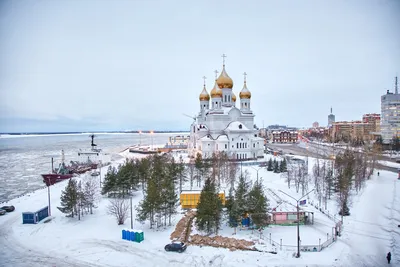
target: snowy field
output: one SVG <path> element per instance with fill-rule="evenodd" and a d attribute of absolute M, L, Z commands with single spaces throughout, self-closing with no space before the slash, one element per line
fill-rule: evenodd
<path fill-rule="evenodd" d="M 170 242 L 169 236 L 175 230 L 175 225 L 183 216 L 180 212 L 173 218 L 173 226 L 156 230 L 149 229 L 148 223 L 142 224 L 134 221 L 134 229 L 144 231 L 144 241 L 140 243 L 126 241 L 121 239 L 121 230 L 130 226 L 130 218 L 122 226 L 118 226 L 114 217 L 107 214 L 108 198 L 102 198 L 93 214 L 84 216 L 80 222 L 77 218 L 68 218 L 55 207 L 60 206 L 60 195 L 67 183 L 61 182 L 51 187 L 52 221 L 33 225 L 23 225 L 21 212 L 38 210 L 48 204 L 46 188 L 8 202 L 16 207 L 15 211 L 0 217 L 0 246 L 2 253 L 1 266 L 114 266 L 254 266 L 388 266 L 385 257 L 387 252 L 392 251 L 392 266 L 400 266 L 400 230 L 397 226 L 400 222 L 400 186 L 395 173 L 380 170 L 380 176 L 373 176 L 359 194 L 352 197 L 351 216 L 344 218 L 344 228 L 342 236 L 335 242 L 320 252 L 302 252 L 300 258 L 292 257 L 296 250 L 296 238 L 297 234 L 295 226 L 269 226 L 262 232 L 248 230 L 237 231 L 237 235 L 233 236 L 233 230 L 223 223 L 220 235 L 256 241 L 257 246 L 267 251 L 276 250 L 277 254 L 249 251 L 231 251 L 227 249 L 206 247 L 191 246 L 182 254 L 164 251 L 164 246 Z M 300 226 L 300 238 L 303 245 L 317 245 L 331 237 L 334 221 L 311 205 L 308 205 L 303 209 L 314 212 L 314 225 Z M 296 198 L 302 197 L 294 188 L 288 189 L 285 179 L 281 175 L 266 171 L 265 168 L 243 166 L 243 171 L 249 171 L 254 182 L 258 174 L 263 180 L 266 193 L 272 192 L 289 202 L 293 201 L 277 190 L 281 190 Z M 337 214 L 337 206 L 335 200 L 330 200 L 324 213 Z M 133 198 L 133 206 L 143 198 L 142 192 L 138 191 Z M 317 203 L 313 192 L 307 202 Z M 313 159 L 309 158 L 309 166 L 313 165 Z M 79 179 L 86 180 L 86 176 L 82 175 Z M 128 152 L 122 152 L 121 156 L 126 156 Z M 283 247 L 270 244 L 275 242 Z M 104 167 L 102 174 L 107 173 Z"/>

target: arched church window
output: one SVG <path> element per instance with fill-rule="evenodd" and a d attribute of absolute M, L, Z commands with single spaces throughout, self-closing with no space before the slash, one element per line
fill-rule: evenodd
<path fill-rule="evenodd" d="M 245 103 L 245 107 L 247 107 L 247 103 Z"/>
<path fill-rule="evenodd" d="M 224 101 L 227 102 L 227 95 L 224 96 Z"/>
<path fill-rule="evenodd" d="M 242 129 L 242 124 L 239 124 L 239 129 Z M 242 140 L 243 140 L 243 139 L 242 138 Z"/>

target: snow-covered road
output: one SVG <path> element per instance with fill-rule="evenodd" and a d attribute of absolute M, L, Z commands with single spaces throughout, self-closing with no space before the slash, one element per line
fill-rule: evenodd
<path fill-rule="evenodd" d="M 396 179 L 394 174 L 382 171 L 382 176 L 373 177 L 363 191 L 353 197 L 353 205 L 350 210 L 351 216 L 344 218 L 344 230 L 339 242 L 343 242 L 347 245 L 342 252 L 344 258 L 340 258 L 340 262 L 345 262 L 354 266 L 387 266 L 386 255 L 390 250 L 392 254 L 392 266 L 400 266 L 400 248 L 399 244 L 400 234 L 399 222 L 400 188 L 400 180 Z"/>

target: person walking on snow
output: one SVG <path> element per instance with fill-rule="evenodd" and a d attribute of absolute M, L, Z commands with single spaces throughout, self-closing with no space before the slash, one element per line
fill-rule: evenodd
<path fill-rule="evenodd" d="M 389 264 L 390 264 L 391 258 L 391 252 L 388 252 L 387 257 L 386 256 L 388 263 Z"/>

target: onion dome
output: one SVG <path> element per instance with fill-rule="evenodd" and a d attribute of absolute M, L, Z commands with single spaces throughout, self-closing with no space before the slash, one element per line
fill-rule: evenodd
<path fill-rule="evenodd" d="M 218 85 L 216 80 L 214 87 L 211 91 L 211 98 L 215 98 L 218 97 L 222 98 L 222 91 Z"/>
<path fill-rule="evenodd" d="M 223 65 L 223 68 L 221 73 L 217 80 L 218 85 L 221 89 L 223 88 L 227 88 L 232 89 L 233 87 L 233 81 L 226 72 L 225 67 L 225 65 Z"/>
<path fill-rule="evenodd" d="M 247 87 L 246 82 L 245 80 L 243 88 L 240 93 L 239 96 L 242 99 L 249 99 L 251 98 L 251 94 Z"/>
<path fill-rule="evenodd" d="M 236 102 L 236 98 L 237 99 L 235 94 L 232 92 L 232 101 L 235 102 Z"/>
<path fill-rule="evenodd" d="M 208 101 L 210 100 L 210 96 L 207 91 L 205 85 L 204 85 L 203 89 L 200 95 L 199 96 L 199 100 L 202 101 Z"/>

